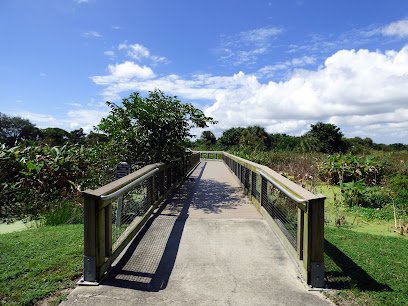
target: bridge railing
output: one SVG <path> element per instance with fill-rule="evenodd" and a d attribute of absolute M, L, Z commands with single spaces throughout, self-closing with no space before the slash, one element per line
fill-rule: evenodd
<path fill-rule="evenodd" d="M 194 153 L 185 158 L 174 160 L 167 164 L 159 163 L 148 165 L 126 176 L 95 190 L 87 190 L 83 192 L 84 200 L 84 275 L 79 284 L 90 285 L 97 284 L 105 275 L 115 260 L 146 222 L 155 210 L 171 191 L 179 185 L 200 162 L 200 154 Z"/>
<path fill-rule="evenodd" d="M 324 204 L 325 196 L 315 195 L 267 167 L 222 151 L 199 151 L 201 158 L 209 159 L 222 157 L 223 160 L 240 182 L 245 191 L 253 203 L 275 230 L 288 251 L 299 266 L 308 285 L 315 287 L 324 287 Z"/>

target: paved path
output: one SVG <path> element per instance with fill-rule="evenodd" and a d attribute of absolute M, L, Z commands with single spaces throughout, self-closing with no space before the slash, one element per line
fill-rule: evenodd
<path fill-rule="evenodd" d="M 142 237 L 137 236 L 108 278 L 99 287 L 77 287 L 62 304 L 67 305 L 332 305 L 318 293 L 307 291 L 299 279 L 294 266 L 272 230 L 242 192 L 237 181 L 222 161 L 202 161 L 190 178 L 153 221 Z"/>

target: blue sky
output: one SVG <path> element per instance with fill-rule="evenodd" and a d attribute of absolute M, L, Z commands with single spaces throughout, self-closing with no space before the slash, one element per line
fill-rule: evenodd
<path fill-rule="evenodd" d="M 340 126 L 346 136 L 371 137 L 374 141 L 383 143 L 408 142 L 408 1 L 400 1 L 299 1 L 124 1 L 80 0 L 36 1 L 2 0 L 0 4 L 0 33 L 2 40 L 0 51 L 0 112 L 27 118 L 40 127 L 57 126 L 69 130 L 81 127 L 88 131 L 107 113 L 106 100 L 118 102 L 132 91 L 146 92 L 158 88 L 187 102 L 192 102 L 220 122 L 211 129 L 218 135 L 227 128 L 257 124 L 265 127 L 269 132 L 299 135 L 308 130 L 311 123 L 319 121 L 330 122 Z"/>

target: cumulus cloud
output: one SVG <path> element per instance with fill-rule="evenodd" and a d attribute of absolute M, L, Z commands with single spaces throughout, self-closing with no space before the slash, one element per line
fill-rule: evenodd
<path fill-rule="evenodd" d="M 269 65 L 265 66 L 258 70 L 257 75 L 261 76 L 262 77 L 271 77 L 275 76 L 276 72 L 284 70 L 287 71 L 297 67 L 303 67 L 309 65 L 315 64 L 316 62 L 316 58 L 312 56 L 305 56 L 297 58 L 271 65 Z"/>
<path fill-rule="evenodd" d="M 405 20 L 401 20 L 393 22 L 386 26 L 382 28 L 382 34 L 388 36 L 408 37 L 408 19 L 403 19 Z"/>
<path fill-rule="evenodd" d="M 118 83 L 122 83 L 127 82 L 133 79 L 144 79 L 153 78 L 154 74 L 151 68 L 146 66 L 141 66 L 131 61 L 126 61 L 120 64 L 110 65 L 108 67 L 109 75 L 99 76 L 94 76 L 90 78 L 98 85 L 110 85 Z"/>
<path fill-rule="evenodd" d="M 206 114 L 214 117 L 220 123 L 213 130 L 219 131 L 235 126 L 244 126 L 258 124 L 266 127 L 269 132 L 282 132 L 294 134 L 300 134 L 307 130 L 310 124 L 320 120 L 337 124 L 346 129 L 348 134 L 372 137 L 378 141 L 391 142 L 401 142 L 408 137 L 408 90 L 408 45 L 398 51 L 341 50 L 328 57 L 318 70 L 295 69 L 287 80 L 278 82 L 272 81 L 260 82 L 255 75 L 250 75 L 240 72 L 231 76 L 195 75 L 188 79 L 175 75 L 147 78 L 131 77 L 119 82 L 112 76 L 106 76 L 103 82 L 94 77 L 94 82 L 105 86 L 104 94 L 118 97 L 121 93 L 133 90 L 144 91 L 160 88 L 168 94 L 174 94 L 186 99 L 208 100 L 208 105 L 205 109 Z M 287 66 L 312 62 L 312 58 L 290 62 Z M 380 127 L 385 128 L 382 133 Z"/>
<path fill-rule="evenodd" d="M 141 61 L 141 60 L 145 59 L 149 60 L 153 62 L 153 64 L 163 63 L 167 63 L 168 61 L 165 57 L 154 55 L 150 53 L 149 49 L 142 45 L 137 43 L 133 44 L 122 43 L 118 45 L 118 50 L 124 50 L 126 51 L 128 56 L 133 59 L 137 61 Z"/>
<path fill-rule="evenodd" d="M 78 109 L 76 110 L 72 110 L 67 113 L 67 117 L 68 117 L 67 121 L 70 130 L 81 128 L 83 128 L 85 133 L 89 133 L 93 128 L 95 126 L 101 122 L 101 118 L 105 117 L 109 114 L 107 109 Z"/>
<path fill-rule="evenodd" d="M 59 120 L 53 116 L 45 114 L 34 113 L 30 112 L 22 112 L 17 114 L 17 115 L 29 120 L 35 123 L 40 128 L 44 128 L 52 126 L 57 126 Z"/>

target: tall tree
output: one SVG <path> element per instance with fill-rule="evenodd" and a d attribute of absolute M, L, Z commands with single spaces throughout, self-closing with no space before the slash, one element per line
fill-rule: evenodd
<path fill-rule="evenodd" d="M 216 143 L 216 138 L 213 132 L 206 130 L 208 131 L 203 131 L 201 135 L 201 139 L 204 143 L 208 145 L 212 145 Z"/>
<path fill-rule="evenodd" d="M 0 142 L 4 143 L 8 146 L 13 146 L 25 140 L 36 140 L 38 133 L 38 129 L 29 120 L 16 116 L 9 116 L 0 112 Z"/>
<path fill-rule="evenodd" d="M 342 152 L 347 150 L 347 145 L 343 138 L 343 134 L 340 130 L 340 128 L 333 124 L 327 123 L 320 122 L 311 125 L 311 130 L 304 135 L 303 144 L 304 148 L 309 151 L 316 151 L 325 153 L 329 153 Z"/>
<path fill-rule="evenodd" d="M 270 150 L 271 148 L 271 139 L 269 135 L 265 130 L 264 128 L 257 126 L 250 126 L 245 129 L 242 133 L 239 141 L 241 146 L 245 147 L 249 149 L 257 151 L 261 151 Z"/>
<path fill-rule="evenodd" d="M 190 131 L 193 127 L 205 128 L 210 124 L 217 123 L 210 117 L 206 117 L 202 111 L 196 108 L 191 104 L 184 104 L 174 96 L 167 96 L 160 90 L 150 91 L 148 96 L 144 98 L 138 93 L 132 93 L 129 97 L 122 100 L 122 107 L 110 102 L 106 102 L 111 109 L 109 115 L 101 120 L 101 122 L 97 127 L 99 130 L 109 136 L 113 145 L 112 149 L 125 160 L 131 163 L 149 163 L 161 161 L 167 161 L 183 155 L 186 147 L 185 142 L 187 138 L 191 136 Z"/>
<path fill-rule="evenodd" d="M 74 144 L 83 144 L 85 141 L 86 134 L 84 133 L 83 128 L 79 128 L 81 129 L 77 129 L 70 132 L 69 141 Z"/>
<path fill-rule="evenodd" d="M 239 141 L 242 133 L 245 129 L 246 128 L 238 127 L 234 127 L 224 131 L 222 135 L 219 139 L 219 143 L 224 146 L 229 147 L 233 146 L 237 146 L 239 145 Z"/>
<path fill-rule="evenodd" d="M 40 135 L 42 142 L 51 146 L 61 146 L 65 144 L 69 141 L 70 137 L 70 133 L 60 128 L 46 128 L 40 130 Z"/>

